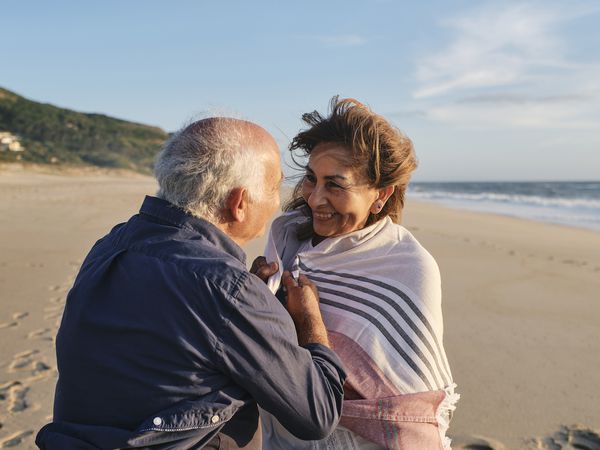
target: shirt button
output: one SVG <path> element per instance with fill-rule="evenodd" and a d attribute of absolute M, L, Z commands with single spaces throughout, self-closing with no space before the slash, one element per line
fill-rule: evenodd
<path fill-rule="evenodd" d="M 220 417 L 218 415 L 214 415 L 213 417 L 212 415 L 211 422 L 214 424 L 218 423 L 220 421 Z"/>
<path fill-rule="evenodd" d="M 156 426 L 160 426 L 162 423 L 163 422 L 161 418 L 159 417 L 155 417 L 153 420 L 153 424 Z"/>

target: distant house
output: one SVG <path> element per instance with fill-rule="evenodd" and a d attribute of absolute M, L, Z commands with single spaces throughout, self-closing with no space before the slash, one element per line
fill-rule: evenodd
<path fill-rule="evenodd" d="M 25 151 L 25 148 L 20 144 L 19 137 L 9 132 L 0 132 L 0 151 L 4 151 L 21 152 Z"/>

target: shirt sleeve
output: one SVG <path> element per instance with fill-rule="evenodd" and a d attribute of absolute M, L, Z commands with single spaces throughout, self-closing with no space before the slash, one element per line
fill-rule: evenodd
<path fill-rule="evenodd" d="M 228 310 L 224 316 L 225 321 L 218 336 L 218 352 L 223 364 L 223 368 L 236 383 L 244 387 L 253 397 L 261 407 L 276 417 L 282 425 L 298 438 L 308 440 L 322 439 L 332 431 L 340 419 L 343 396 L 343 386 L 346 376 L 342 363 L 334 352 L 325 346 L 316 343 L 299 346 L 293 321 L 279 301 L 257 277 L 243 272 L 239 279 L 238 288 L 228 299 Z"/>

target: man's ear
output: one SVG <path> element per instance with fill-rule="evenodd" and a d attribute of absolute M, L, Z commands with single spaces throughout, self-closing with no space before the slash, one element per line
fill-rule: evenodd
<path fill-rule="evenodd" d="M 241 187 L 233 188 L 230 193 L 226 203 L 226 207 L 233 221 L 238 222 L 243 222 L 245 218 L 246 213 L 248 206 L 248 193 L 246 188 Z"/>

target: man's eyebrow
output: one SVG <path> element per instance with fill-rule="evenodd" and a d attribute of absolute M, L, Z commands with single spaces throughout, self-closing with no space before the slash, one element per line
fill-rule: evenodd
<path fill-rule="evenodd" d="M 323 177 L 327 180 L 332 180 L 336 179 L 341 180 L 348 182 L 350 182 L 350 180 L 346 177 L 342 175 L 337 174 L 335 175 L 327 175 Z M 306 165 L 306 170 L 312 174 L 314 174 L 314 172 L 310 167 L 309 165 Z"/>

